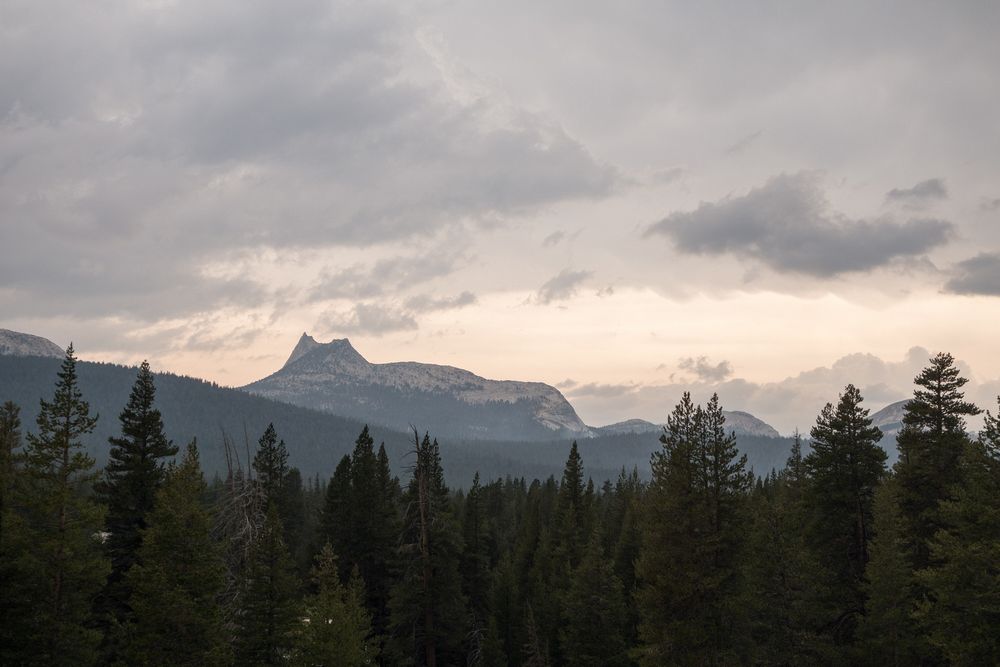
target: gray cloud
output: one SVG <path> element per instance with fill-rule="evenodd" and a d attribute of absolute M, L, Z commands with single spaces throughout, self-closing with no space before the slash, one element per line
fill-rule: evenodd
<path fill-rule="evenodd" d="M 912 187 L 903 189 L 895 188 L 886 193 L 886 201 L 904 201 L 908 202 L 919 201 L 924 201 L 934 199 L 946 199 L 948 196 L 947 188 L 943 180 L 939 178 L 933 178 L 918 183 Z"/>
<path fill-rule="evenodd" d="M 720 382 L 730 377 L 733 373 L 733 368 L 729 361 L 724 360 L 716 364 L 710 363 L 707 357 L 703 356 L 682 358 L 678 364 L 678 368 L 693 374 L 699 382 Z"/>
<path fill-rule="evenodd" d="M 639 385 L 629 383 L 619 384 L 587 383 L 573 386 L 567 390 L 567 396 L 574 399 L 583 397 L 596 398 L 617 398 L 631 393 L 637 390 Z"/>
<path fill-rule="evenodd" d="M 946 242 L 952 234 L 953 225 L 945 220 L 913 219 L 901 224 L 886 219 L 872 220 L 852 220 L 830 210 L 815 173 L 775 176 L 765 184 L 740 197 L 729 197 L 715 203 L 703 203 L 695 211 L 674 213 L 649 228 L 645 235 L 666 235 L 681 252 L 699 255 L 717 255 L 728 254 L 758 260 L 777 271 L 827 277 L 853 272 L 863 272 L 883 266 L 895 259 L 918 256 Z"/>
<path fill-rule="evenodd" d="M 211 310 L 225 304 L 262 305 L 275 298 L 250 275 L 223 279 L 206 275 L 205 266 L 240 248 L 315 248 L 397 241 L 475 225 L 478 219 L 496 220 L 564 200 L 608 195 L 620 179 L 615 169 L 597 162 L 584 147 L 549 120 L 514 108 L 498 123 L 498 109 L 489 99 L 471 105 L 458 98 L 414 36 L 413 17 L 386 5 L 298 0 L 277 7 L 265 2 L 211 0 L 195 5 L 118 3 L 96 13 L 76 3 L 27 4 L 5 17 L 6 36 L 0 43 L 0 218 L 6 221 L 0 229 L 0 307 L 19 317 L 69 311 L 149 320 Z M 359 283 L 360 292 L 373 295 L 378 291 Z"/>
<path fill-rule="evenodd" d="M 476 303 L 477 299 L 476 295 L 468 291 L 464 291 L 452 297 L 436 297 L 426 294 L 417 295 L 408 299 L 405 303 L 407 309 L 412 311 L 425 312 L 459 309 Z"/>
<path fill-rule="evenodd" d="M 399 331 L 409 331 L 418 329 L 418 323 L 412 314 L 391 305 L 372 303 L 359 303 L 346 312 L 333 310 L 325 312 L 317 324 L 318 329 L 334 334 L 362 334 L 378 336 Z"/>
<path fill-rule="evenodd" d="M 371 264 L 353 264 L 335 272 L 326 271 L 309 291 L 308 298 L 312 301 L 322 301 L 341 298 L 364 299 L 397 292 L 420 285 L 452 273 L 463 260 L 461 253 L 438 250 L 430 253 L 389 257 L 380 259 Z"/>
<path fill-rule="evenodd" d="M 753 143 L 760 138 L 763 132 L 762 130 L 758 130 L 742 138 L 725 149 L 725 155 L 735 155 L 743 152 Z"/>
<path fill-rule="evenodd" d="M 549 280 L 539 288 L 535 296 L 535 301 L 540 304 L 549 304 L 553 302 L 566 300 L 574 296 L 583 282 L 593 275 L 591 271 L 575 271 L 568 269 L 563 269 L 560 273 Z"/>
<path fill-rule="evenodd" d="M 543 239 L 542 244 L 543 247 L 549 247 L 557 245 L 567 236 L 561 229 L 552 233 Z"/>
<path fill-rule="evenodd" d="M 1000 253 L 982 253 L 958 263 L 954 268 L 955 275 L 945 285 L 945 291 L 958 294 L 1000 296 Z"/>
<path fill-rule="evenodd" d="M 980 210 L 987 211 L 995 211 L 1000 209 L 1000 198 L 982 198 L 980 205 Z"/>

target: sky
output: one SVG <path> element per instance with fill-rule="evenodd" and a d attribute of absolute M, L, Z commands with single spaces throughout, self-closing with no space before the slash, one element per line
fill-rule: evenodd
<path fill-rule="evenodd" d="M 239 386 L 279 369 L 303 331 L 322 341 L 345 337 L 371 362 L 411 360 L 459 366 L 491 378 L 545 381 L 561 388 L 586 422 L 597 425 L 633 417 L 661 421 L 686 388 L 701 400 L 718 390 L 725 408 L 751 411 L 784 432 L 808 428 L 820 408 L 853 381 L 873 410 L 912 393 L 912 378 L 936 351 L 952 352 L 970 379 L 969 396 L 995 409 L 1000 379 L 1000 87 L 998 83 L 1000 5 L 993 2 L 553 2 L 416 0 L 406 3 L 300 0 L 117 1 L 0 0 L 0 326 L 74 344 L 82 358 L 127 364 L 149 359 L 154 367 Z"/>

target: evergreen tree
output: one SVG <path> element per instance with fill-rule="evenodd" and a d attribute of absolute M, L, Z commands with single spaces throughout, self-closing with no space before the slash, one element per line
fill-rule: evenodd
<path fill-rule="evenodd" d="M 16 664 L 29 662 L 30 648 L 22 644 L 30 627 L 27 621 L 31 618 L 33 602 L 39 594 L 39 588 L 32 585 L 31 579 L 26 576 L 21 556 L 25 548 L 26 533 L 22 514 L 13 506 L 17 499 L 15 484 L 23 481 L 19 460 L 22 447 L 20 409 L 14 402 L 7 401 L 0 408 L 0 601 L 0 664 Z"/>
<path fill-rule="evenodd" d="M 942 501 L 939 509 L 942 524 L 931 543 L 931 558 L 934 565 L 916 573 L 918 580 L 928 594 L 919 604 L 917 618 L 927 630 L 929 640 L 952 665 L 1000 664 L 1000 531 L 1000 463 L 993 439 L 991 448 L 989 432 L 996 429 L 996 421 L 990 415 L 981 441 L 968 444 L 962 460 L 962 484 L 951 492 L 951 499 Z"/>
<path fill-rule="evenodd" d="M 822 410 L 811 432 L 812 450 L 803 462 L 809 481 L 808 491 L 805 496 L 807 531 L 810 547 L 824 564 L 832 577 L 827 588 L 835 595 L 830 601 L 830 615 L 825 624 L 838 642 L 850 642 L 857 619 L 863 612 L 863 575 L 869 556 L 869 547 L 872 536 L 872 511 L 875 488 L 885 472 L 886 453 L 876 444 L 882 437 L 881 431 L 873 425 L 867 409 L 862 408 L 862 396 L 858 389 L 849 384 L 841 395 L 836 408 L 828 403 Z"/>
<path fill-rule="evenodd" d="M 294 647 L 296 631 L 299 627 L 299 607 L 297 601 L 298 583 L 294 575 L 293 566 L 282 537 L 283 531 L 276 507 L 272 504 L 269 508 L 263 530 L 252 546 L 240 596 L 240 608 L 237 620 L 235 647 L 237 663 L 249 665 L 276 665 L 286 662 Z"/>
<path fill-rule="evenodd" d="M 266 428 L 258 443 L 258 447 L 252 464 L 257 483 L 262 490 L 267 504 L 274 504 L 278 510 L 279 518 L 283 518 L 284 510 L 283 503 L 285 483 L 289 470 L 287 449 L 283 440 L 279 440 L 272 422 Z"/>
<path fill-rule="evenodd" d="M 653 475 L 647 498 L 645 539 L 636 569 L 642 584 L 638 592 L 642 664 L 654 665 L 678 662 L 711 664 L 736 661 L 742 626 L 738 597 L 743 593 L 739 560 L 745 535 L 742 511 L 751 481 L 746 469 L 746 458 L 737 454 L 734 436 L 724 434 L 724 418 L 716 396 L 705 410 L 693 404 L 687 392 L 669 417 L 661 442 L 665 446 L 651 456 Z"/>
<path fill-rule="evenodd" d="M 477 472 L 464 503 L 462 519 L 463 551 L 461 562 L 461 569 L 463 584 L 463 590 L 468 600 L 475 627 L 481 631 L 485 631 L 488 620 L 488 601 L 490 574 L 490 566 L 486 532 L 487 530 L 482 486 Z"/>
<path fill-rule="evenodd" d="M 85 453 L 82 438 L 94 429 L 98 417 L 91 416 L 77 383 L 76 358 L 71 344 L 61 365 L 52 401 L 42 400 L 36 422 L 38 433 L 28 433 L 24 462 L 25 484 L 16 486 L 18 496 L 16 502 L 24 517 L 18 548 L 23 577 L 30 579 L 33 611 L 18 641 L 33 656 L 28 662 L 51 665 L 88 663 L 93 661 L 100 633 L 86 626 L 94 598 L 100 589 L 108 570 L 98 535 L 103 525 L 103 511 L 86 492 L 96 478 L 93 459 Z"/>
<path fill-rule="evenodd" d="M 126 406 L 120 415 L 122 437 L 109 438 L 111 447 L 103 478 L 94 486 L 97 496 L 107 508 L 105 523 L 106 538 L 105 547 L 111 563 L 111 571 L 97 605 L 100 613 L 111 617 L 101 622 L 107 627 L 126 622 L 130 609 L 130 592 L 126 574 L 136 561 L 148 513 L 152 510 L 156 494 L 165 476 L 163 459 L 174 456 L 179 450 L 166 438 L 160 411 L 154 408 L 155 386 L 148 362 L 144 361 L 140 367 Z M 117 650 L 113 636 L 105 638 L 106 659 L 113 660 Z"/>
<path fill-rule="evenodd" d="M 378 645 L 373 636 L 371 617 L 365 607 L 363 586 L 356 570 L 347 587 L 341 584 L 336 555 L 327 542 L 316 558 L 312 577 L 316 592 L 305 600 L 305 616 L 308 620 L 303 627 L 294 663 L 305 666 L 350 667 L 373 663 L 378 656 Z"/>
<path fill-rule="evenodd" d="M 351 456 L 345 455 L 338 464 L 328 484 L 322 512 L 320 527 L 321 539 L 330 542 L 335 553 L 346 553 L 350 551 L 352 516 L 354 509 L 351 503 Z M 345 579 L 348 571 L 344 570 L 345 562 L 341 562 L 341 578 Z"/>
<path fill-rule="evenodd" d="M 414 432 L 416 460 L 411 481 L 404 496 L 403 559 L 401 577 L 392 592 L 390 622 L 394 663 L 423 665 L 427 667 L 464 663 L 465 659 L 466 613 L 459 566 L 461 551 L 461 538 L 451 510 L 449 492 L 444 480 L 438 444 L 425 435 L 421 442 Z"/>
<path fill-rule="evenodd" d="M 859 633 L 867 664 L 899 666 L 921 664 L 921 644 L 912 615 L 911 591 L 913 586 L 914 576 L 908 562 L 904 530 L 898 499 L 899 490 L 896 478 L 889 478 L 876 489 L 873 515 L 874 537 L 866 570 L 866 613 L 859 627 Z"/>
<path fill-rule="evenodd" d="M 621 582 L 615 574 L 609 560 L 605 558 L 599 538 L 596 534 L 590 541 L 580 566 L 573 572 L 572 580 L 565 599 L 564 618 L 560 641 L 563 648 L 564 664 L 568 667 L 612 667 L 629 665 L 625 633 L 628 619 Z"/>
<path fill-rule="evenodd" d="M 583 478 L 583 466 L 576 441 L 573 441 L 559 488 L 557 511 L 559 538 L 559 554 L 568 564 L 569 568 L 574 568 L 579 564 L 585 544 L 589 523 L 585 484 Z"/>
<path fill-rule="evenodd" d="M 206 491 L 196 445 L 193 441 L 188 446 L 180 465 L 169 470 L 165 481 L 157 494 L 153 510 L 146 517 L 147 527 L 143 532 L 137 563 L 129 570 L 127 576 L 132 592 L 133 624 L 128 633 L 127 659 L 129 664 L 146 665 L 225 665 L 231 660 L 219 599 L 225 584 L 225 572 L 219 545 L 211 538 L 211 520 L 201 501 Z"/>
<path fill-rule="evenodd" d="M 976 406 L 965 400 L 961 389 L 969 380 L 962 378 L 951 354 L 941 353 L 930 360 L 930 364 L 913 380 L 918 387 L 904 409 L 903 426 L 897 437 L 900 458 L 896 465 L 900 511 L 906 526 L 904 536 L 912 569 L 918 570 L 928 567 L 932 562 L 930 544 L 937 531 L 944 528 L 939 511 L 941 501 L 951 499 L 953 490 L 961 483 L 960 459 L 967 443 L 964 418 L 981 412 Z"/>
<path fill-rule="evenodd" d="M 7 401 L 0 408 L 0 517 L 9 504 L 15 477 L 15 460 L 22 443 L 21 432 L 20 407 L 11 401 Z M 0 524 L 0 535 L 2 535 L 2 524 Z"/>

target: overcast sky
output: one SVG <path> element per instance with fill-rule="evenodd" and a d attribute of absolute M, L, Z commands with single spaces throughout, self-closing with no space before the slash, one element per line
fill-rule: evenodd
<path fill-rule="evenodd" d="M 726 408 L 750 410 L 783 431 L 808 427 L 820 406 L 853 380 L 874 409 L 911 393 L 910 379 L 934 351 L 951 350 L 974 380 L 971 395 L 985 404 L 1000 391 L 1000 86 L 1000 4 L 993 2 L 520 2 L 333 2 L 305 0 L 0 1 L 0 326 L 75 343 L 83 358 L 132 363 L 148 357 L 155 367 L 238 386 L 278 369 L 304 330 L 323 340 L 346 336 L 371 361 L 417 360 L 460 366 L 489 377 L 545 381 L 559 385 L 590 424 L 636 417 L 662 420 L 685 386 L 702 396 L 718 388 Z"/>

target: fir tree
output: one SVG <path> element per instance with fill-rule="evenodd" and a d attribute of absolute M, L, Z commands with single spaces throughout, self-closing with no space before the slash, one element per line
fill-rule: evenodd
<path fill-rule="evenodd" d="M 921 663 L 921 648 L 917 629 L 912 617 L 911 593 L 914 577 L 908 562 L 903 524 L 899 507 L 897 479 L 889 478 L 876 489 L 873 513 L 874 538 L 871 546 L 869 563 L 866 569 L 866 613 L 859 627 L 860 639 L 868 664 L 900 666 Z"/>
<path fill-rule="evenodd" d="M 580 565 L 573 573 L 572 580 L 565 599 L 564 620 L 560 638 L 565 666 L 570 667 L 612 667 L 629 665 L 625 635 L 627 615 L 621 582 L 615 574 L 610 562 L 604 557 L 599 538 L 596 534 L 590 541 Z"/>
<path fill-rule="evenodd" d="M 299 610 L 297 602 L 298 585 L 291 560 L 282 537 L 283 531 L 276 507 L 272 504 L 269 508 L 263 530 L 252 546 L 242 585 L 236 631 L 235 648 L 237 663 L 251 665 L 276 665 L 285 662 L 294 647 L 296 630 L 299 626 Z"/>
<path fill-rule="evenodd" d="M 903 427 L 897 437 L 900 458 L 896 465 L 901 516 L 906 525 L 905 536 L 911 565 L 916 571 L 931 565 L 930 543 L 937 531 L 944 528 L 938 509 L 941 501 L 951 499 L 953 490 L 961 483 L 960 459 L 967 443 L 964 418 L 981 412 L 976 406 L 965 400 L 961 389 L 969 380 L 962 378 L 951 354 L 941 353 L 930 360 L 931 364 L 916 377 L 914 397 L 904 408 Z"/>
<path fill-rule="evenodd" d="M 134 620 L 128 634 L 127 656 L 129 664 L 154 665 L 225 665 L 230 661 L 219 598 L 225 585 L 225 571 L 219 546 L 211 537 L 211 519 L 200 501 L 206 491 L 196 445 L 193 441 L 188 446 L 180 465 L 168 471 L 166 480 L 157 494 L 153 510 L 146 517 L 147 527 L 143 532 L 137 563 L 128 571 L 127 578 L 132 590 L 131 602 Z"/>
<path fill-rule="evenodd" d="M 126 406 L 120 415 L 122 437 L 110 437 L 111 449 L 103 477 L 95 486 L 97 496 L 107 508 L 105 527 L 107 534 L 105 547 L 111 563 L 111 571 L 97 606 L 102 614 L 111 615 L 103 624 L 124 623 L 128 617 L 130 592 L 126 577 L 127 572 L 135 564 L 148 514 L 152 509 L 157 492 L 165 476 L 164 459 L 175 455 L 178 450 L 165 436 L 161 413 L 154 407 L 155 387 L 148 361 L 141 364 Z M 113 638 L 107 637 L 104 649 L 110 661 L 116 653 Z"/>
<path fill-rule="evenodd" d="M 285 479 L 289 472 L 287 449 L 283 440 L 279 440 L 272 422 L 266 428 L 258 443 L 258 447 L 252 464 L 256 477 L 257 484 L 261 488 L 267 504 L 274 504 L 279 513 L 279 518 L 283 518 L 284 509 L 282 501 L 284 497 Z"/>
<path fill-rule="evenodd" d="M 20 561 L 24 567 L 22 574 L 33 582 L 35 597 L 31 598 L 34 610 L 19 641 L 35 656 L 29 661 L 48 664 L 81 664 L 93 661 L 100 634 L 86 625 L 93 601 L 108 571 L 98 536 L 103 525 L 103 511 L 85 492 L 95 479 L 94 460 L 85 453 L 82 438 L 94 429 L 98 418 L 90 414 L 77 383 L 76 358 L 71 344 L 60 368 L 53 399 L 49 401 L 42 400 L 36 422 L 38 433 L 28 433 L 24 462 L 25 485 L 18 485 L 17 503 L 24 514 Z"/>
<path fill-rule="evenodd" d="M 341 584 L 336 555 L 327 542 L 316 558 L 312 577 L 316 592 L 305 600 L 305 616 L 307 620 L 300 637 L 294 662 L 305 666 L 348 667 L 373 663 L 378 656 L 378 644 L 373 635 L 370 615 L 365 607 L 363 585 L 356 570 L 346 587 Z"/>
<path fill-rule="evenodd" d="M 694 405 L 686 392 L 670 416 L 661 441 L 664 447 L 652 455 L 653 476 L 647 497 L 645 538 L 636 571 L 642 583 L 638 595 L 640 615 L 641 659 L 644 664 L 657 665 L 676 662 L 707 663 L 734 661 L 742 630 L 741 615 L 737 601 L 742 592 L 741 572 L 738 563 L 745 534 L 742 511 L 751 480 L 745 468 L 747 459 L 737 453 L 734 436 L 724 434 L 724 418 L 716 396 L 712 398 L 706 410 Z"/>
<path fill-rule="evenodd" d="M 951 499 L 942 501 L 939 509 L 942 526 L 931 542 L 931 558 L 934 565 L 916 573 L 918 581 L 928 593 L 918 605 L 917 618 L 926 630 L 930 641 L 952 665 L 1000 664 L 1000 527 L 1000 459 L 989 445 L 989 431 L 997 426 L 991 415 L 986 431 L 980 441 L 967 444 L 962 461 L 962 484 L 951 491 Z"/>
<path fill-rule="evenodd" d="M 841 395 L 836 408 L 828 403 L 822 410 L 811 432 L 812 450 L 803 462 L 809 481 L 805 502 L 807 513 L 807 531 L 810 545 L 832 576 L 827 589 L 835 592 L 826 624 L 833 636 L 840 642 L 849 642 L 858 617 L 863 613 L 863 577 L 872 536 L 872 511 L 875 488 L 885 472 L 886 453 L 876 444 L 882 437 L 881 431 L 872 425 L 868 410 L 861 407 L 862 397 L 858 389 L 849 384 Z"/>
<path fill-rule="evenodd" d="M 22 443 L 21 432 L 20 407 L 11 401 L 7 401 L 0 408 L 0 517 L 9 504 L 10 497 L 15 477 L 15 460 Z M 2 524 L 0 524 L 0 535 L 2 535 Z"/>
<path fill-rule="evenodd" d="M 459 569 L 461 540 L 451 509 L 448 489 L 445 485 L 438 444 L 425 435 L 421 442 L 414 433 L 416 459 L 411 480 L 404 497 L 403 558 L 401 577 L 393 589 L 390 602 L 391 616 L 392 648 L 395 662 L 431 666 L 465 663 L 464 641 L 466 634 L 466 613 Z"/>
<path fill-rule="evenodd" d="M 320 524 L 320 534 L 321 540 L 330 542 L 335 553 L 346 553 L 350 551 L 352 516 L 354 509 L 351 503 L 351 459 L 349 455 L 345 455 L 339 462 L 327 486 Z M 341 576 L 344 580 L 349 570 L 345 571 L 346 561 L 340 560 Z"/>

